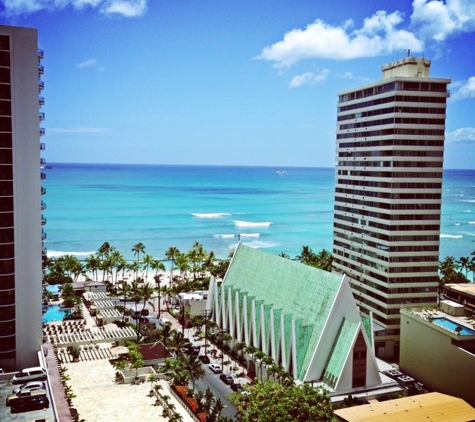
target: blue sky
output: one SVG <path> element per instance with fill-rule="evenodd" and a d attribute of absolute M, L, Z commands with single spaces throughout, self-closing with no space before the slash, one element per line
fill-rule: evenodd
<path fill-rule="evenodd" d="M 382 65 L 404 57 L 407 48 L 413 56 L 432 59 L 431 76 L 451 78 L 445 161 L 445 168 L 475 168 L 475 2 L 471 0 L 370 0 L 364 1 L 270 0 L 0 0 L 0 23 L 38 28 L 40 48 L 44 50 L 44 96 L 46 159 L 50 162 L 307 166 L 333 167 L 335 163 L 335 140 L 337 93 L 342 90 L 380 80 Z"/>

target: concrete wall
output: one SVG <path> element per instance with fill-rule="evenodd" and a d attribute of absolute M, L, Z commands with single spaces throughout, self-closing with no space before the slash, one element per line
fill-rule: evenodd
<path fill-rule="evenodd" d="M 464 399 L 473 406 L 475 405 L 475 355 L 464 350 L 452 344 L 452 339 L 462 338 L 445 330 L 404 310 L 401 310 L 401 332 L 400 365 L 401 370 L 423 384 L 428 390 L 444 393 Z"/>

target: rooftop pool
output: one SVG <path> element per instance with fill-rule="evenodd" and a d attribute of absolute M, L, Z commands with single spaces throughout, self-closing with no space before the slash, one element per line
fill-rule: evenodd
<path fill-rule="evenodd" d="M 435 318 L 432 322 L 435 324 L 447 329 L 455 332 L 457 327 L 458 327 L 462 328 L 458 335 L 475 335 L 475 331 L 455 322 L 446 318 Z"/>
<path fill-rule="evenodd" d="M 43 315 L 42 320 L 43 323 L 48 323 L 54 321 L 62 321 L 65 317 L 70 312 L 69 309 L 60 309 L 58 305 L 49 305 L 45 314 Z"/>

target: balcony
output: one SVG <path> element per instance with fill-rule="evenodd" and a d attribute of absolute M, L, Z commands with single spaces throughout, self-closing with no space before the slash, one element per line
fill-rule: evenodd
<path fill-rule="evenodd" d="M 43 226 L 47 224 L 47 220 L 43 215 L 41 218 L 41 225 Z"/>
<path fill-rule="evenodd" d="M 44 166 L 45 164 L 46 166 L 46 159 L 44 158 L 40 158 L 40 165 Z"/>
<path fill-rule="evenodd" d="M 42 238 L 43 242 L 45 240 L 47 240 L 47 235 L 44 231 L 42 234 Z"/>
<path fill-rule="evenodd" d="M 45 134 L 45 130 L 44 128 L 40 128 L 39 130 L 39 134 L 40 136 L 44 136 Z"/>
<path fill-rule="evenodd" d="M 44 51 L 42 49 L 38 49 L 38 59 L 43 59 L 44 57 Z"/>
<path fill-rule="evenodd" d="M 38 65 L 38 70 L 39 74 L 43 74 L 44 72 L 44 66 L 42 65 Z"/>
<path fill-rule="evenodd" d="M 45 187 L 41 186 L 41 194 L 42 196 L 47 194 L 45 193 L 47 192 Z"/>
<path fill-rule="evenodd" d="M 43 112 L 39 112 L 39 120 L 42 121 L 45 119 L 45 113 Z"/>
<path fill-rule="evenodd" d="M 40 143 L 40 150 L 43 151 L 46 149 L 45 143 Z"/>
<path fill-rule="evenodd" d="M 38 85 L 39 91 L 40 91 L 44 89 L 44 82 L 40 80 L 38 81 Z"/>
<path fill-rule="evenodd" d="M 45 173 L 41 173 L 41 180 L 46 180 L 46 174 Z"/>
<path fill-rule="evenodd" d="M 42 211 L 46 210 L 47 207 L 45 202 L 43 201 L 41 201 L 41 209 Z"/>

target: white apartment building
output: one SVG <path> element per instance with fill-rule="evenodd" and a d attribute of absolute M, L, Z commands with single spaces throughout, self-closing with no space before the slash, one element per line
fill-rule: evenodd
<path fill-rule="evenodd" d="M 38 364 L 38 354 L 42 341 L 42 239 L 46 238 L 42 231 L 43 218 L 41 212 L 44 206 L 41 200 L 42 193 L 41 180 L 44 176 L 40 170 L 41 165 L 40 150 L 44 148 L 39 139 L 44 131 L 39 128 L 39 122 L 44 116 L 38 111 L 44 100 L 39 95 L 44 85 L 40 79 L 43 69 L 40 62 L 43 53 L 38 48 L 37 29 L 0 25 L 0 367 L 7 371 Z"/>
<path fill-rule="evenodd" d="M 334 211 L 334 238 L 333 247 L 334 269 L 348 276 L 353 293 L 361 312 L 373 315 L 376 353 L 379 357 L 397 357 L 399 353 L 400 319 L 401 304 L 435 305 L 437 300 L 439 246 L 444 138 L 449 79 L 429 77 L 430 59 L 407 57 L 382 67 L 382 80 L 339 93 L 336 146 L 337 156 Z"/>

